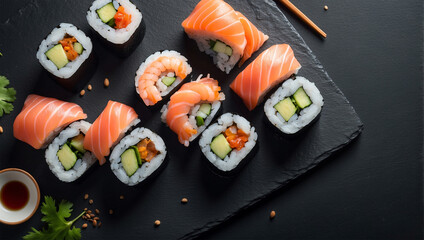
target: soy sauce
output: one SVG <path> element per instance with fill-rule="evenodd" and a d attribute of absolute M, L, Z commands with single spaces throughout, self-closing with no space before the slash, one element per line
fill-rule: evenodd
<path fill-rule="evenodd" d="M 29 191 L 27 187 L 22 183 L 18 181 L 11 181 L 7 183 L 1 188 L 0 195 L 0 199 L 3 206 L 9 210 L 16 211 L 21 209 L 26 206 L 29 200 Z"/>

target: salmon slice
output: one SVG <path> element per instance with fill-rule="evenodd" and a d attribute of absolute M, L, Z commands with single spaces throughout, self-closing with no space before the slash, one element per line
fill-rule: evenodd
<path fill-rule="evenodd" d="M 197 133 L 196 126 L 192 126 L 188 119 L 188 115 L 191 109 L 197 104 L 205 102 L 211 102 L 220 100 L 221 97 L 219 92 L 221 89 L 218 85 L 218 81 L 208 77 L 184 84 L 180 89 L 171 96 L 167 111 L 166 118 L 167 125 L 177 134 L 180 143 L 188 147 L 189 143 L 190 137 Z"/>
<path fill-rule="evenodd" d="M 239 19 L 243 26 L 245 33 L 245 37 L 247 41 L 246 47 L 244 49 L 243 55 L 241 60 L 239 62 L 239 67 L 249 58 L 250 58 L 252 54 L 260 48 L 269 37 L 269 36 L 258 30 L 244 15 L 239 12 L 236 11 L 236 13 L 239 18 Z"/>
<path fill-rule="evenodd" d="M 84 141 L 84 148 L 92 152 L 96 157 L 102 166 L 105 162 L 105 156 L 110 155 L 110 148 L 116 144 L 123 136 L 128 129 L 139 122 L 137 115 L 133 108 L 121 103 L 109 100 L 107 106 L 95 121 L 87 132 Z"/>
<path fill-rule="evenodd" d="M 13 126 L 13 133 L 15 138 L 27 143 L 36 149 L 45 148 L 57 133 L 71 123 L 75 121 L 88 118 L 79 105 L 72 103 L 59 100 L 54 98 L 50 98 L 32 94 L 26 99 L 22 110 L 15 119 Z"/>
<path fill-rule="evenodd" d="M 281 44 L 272 46 L 263 52 L 239 74 L 236 78 L 230 85 L 231 89 L 241 97 L 249 110 L 253 110 L 263 99 L 263 97 L 271 88 L 289 78 L 292 74 L 296 74 L 301 67 L 300 63 L 297 60 L 291 47 L 286 44 Z"/>
<path fill-rule="evenodd" d="M 187 34 L 192 38 L 196 38 L 200 36 L 205 36 L 213 38 L 213 41 L 217 39 L 231 46 L 236 53 L 243 53 L 246 43 L 245 35 L 243 26 L 233 8 L 228 4 L 222 0 L 201 0 L 196 6 L 190 15 L 183 21 L 182 26 Z"/>

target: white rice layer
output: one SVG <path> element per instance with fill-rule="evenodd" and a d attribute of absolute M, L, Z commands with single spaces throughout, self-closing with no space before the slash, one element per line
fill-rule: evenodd
<path fill-rule="evenodd" d="M 90 128 L 91 124 L 83 120 L 72 123 L 68 128 L 67 128 L 60 133 L 58 137 L 55 138 L 46 151 L 45 154 L 46 161 L 50 169 L 57 178 L 64 182 L 71 182 L 77 179 L 96 161 L 96 157 L 91 152 L 87 151 L 86 152 L 81 159 L 78 159 L 74 166 L 69 170 L 66 171 L 61 163 L 58 158 L 57 153 L 62 146 L 70 139 L 80 134 L 81 133 L 85 134 L 88 130 Z"/>
<path fill-rule="evenodd" d="M 128 0 L 113 0 L 113 3 L 116 9 L 118 8 L 118 4 L 124 7 L 126 13 L 131 15 L 131 22 L 126 28 L 118 29 L 113 28 L 106 24 L 102 22 L 97 13 L 96 10 L 111 2 L 111 0 L 96 0 L 90 7 L 86 17 L 88 22 L 90 26 L 104 38 L 110 42 L 116 44 L 122 44 L 127 42 L 138 28 L 142 20 L 142 15 L 135 5 Z"/>
<path fill-rule="evenodd" d="M 203 101 L 193 106 L 188 115 L 188 120 L 192 127 L 197 130 L 197 133 L 191 136 L 188 141 L 184 144 L 187 148 L 189 146 L 189 142 L 190 142 L 197 138 L 206 128 L 211 122 L 218 111 L 221 105 L 221 101 L 225 100 L 225 96 L 224 93 L 219 93 L 219 100 L 212 102 Z M 202 113 L 198 111 L 202 103 L 210 103 L 211 105 L 211 111 L 209 115 L 208 116 L 204 116 L 204 125 L 200 126 L 201 127 L 197 126 L 195 117 L 200 113 L 201 115 Z M 167 123 L 166 118 L 169 102 L 168 104 L 163 106 L 161 110 L 162 115 L 161 116 L 162 122 Z"/>
<path fill-rule="evenodd" d="M 150 130 L 146 128 L 135 128 L 129 135 L 128 135 L 122 139 L 114 149 L 111 154 L 109 158 L 111 165 L 112 170 L 119 180 L 128 185 L 131 186 L 135 185 L 141 182 L 149 176 L 159 168 L 164 161 L 166 154 L 166 147 L 164 142 L 161 137 Z M 154 157 L 150 162 L 144 162 L 138 169 L 131 177 L 128 176 L 123 168 L 121 161 L 121 154 L 131 146 L 135 145 L 145 138 L 149 138 L 155 145 L 156 150 L 160 153 Z"/>
<path fill-rule="evenodd" d="M 171 50 L 166 50 L 162 52 L 159 51 L 149 56 L 140 66 L 136 72 L 135 83 L 136 92 L 139 94 L 139 90 L 138 88 L 139 82 L 139 78 L 143 75 L 146 68 L 150 66 L 151 63 L 155 62 L 158 58 L 163 57 L 169 57 L 176 58 L 184 62 L 186 69 L 186 75 L 191 74 L 192 70 L 191 66 L 188 64 L 187 59 L 178 52 Z M 157 87 L 161 95 L 161 96 L 165 96 L 170 93 L 173 89 L 181 83 L 184 79 L 175 76 L 175 72 L 171 70 L 170 71 L 162 72 L 155 86 Z M 176 77 L 176 79 L 173 84 L 168 87 L 162 83 L 161 79 L 166 76 L 171 77 Z"/>
<path fill-rule="evenodd" d="M 197 32 L 191 31 L 187 33 L 190 38 L 195 40 L 197 44 L 200 51 L 204 52 L 212 57 L 215 65 L 222 71 L 228 74 L 235 65 L 243 55 L 243 51 L 239 51 L 236 46 L 235 46 L 230 43 L 225 42 L 221 39 L 216 39 L 216 36 L 206 31 L 201 31 Z M 231 57 L 223 53 L 218 53 L 212 50 L 209 44 L 209 39 L 214 41 L 218 40 L 222 42 L 231 47 L 233 51 Z"/>
<path fill-rule="evenodd" d="M 243 160 L 254 147 L 256 143 L 258 135 L 255 131 L 255 128 L 250 125 L 249 121 L 242 117 L 238 115 L 229 113 L 225 113 L 218 119 L 217 123 L 213 124 L 204 131 L 199 141 L 199 145 L 203 153 L 208 160 L 217 168 L 222 171 L 230 171 L 237 167 L 239 163 Z M 239 130 L 240 129 L 244 132 L 249 135 L 248 141 L 246 142 L 244 147 L 240 150 L 234 149 L 223 159 L 217 156 L 211 149 L 210 145 L 214 137 L 215 137 L 224 132 L 226 129 L 235 124 Z"/>
<path fill-rule="evenodd" d="M 282 85 L 266 102 L 264 106 L 264 110 L 266 115 L 271 123 L 283 132 L 287 134 L 294 134 L 313 121 L 313 120 L 320 112 L 324 103 L 323 98 L 315 84 L 307 80 L 306 78 L 297 76 L 295 80 L 291 79 L 286 80 Z M 312 102 L 312 104 L 290 118 L 289 121 L 285 121 L 284 119 L 278 112 L 274 107 L 276 104 L 285 98 L 293 95 L 299 87 L 303 87 L 306 93 L 309 97 Z"/>
<path fill-rule="evenodd" d="M 38 49 L 36 56 L 42 66 L 51 73 L 57 77 L 65 79 L 70 78 L 79 68 L 90 55 L 92 48 L 92 43 L 89 37 L 86 36 L 83 31 L 77 29 L 74 25 L 66 23 L 62 23 L 50 33 L 47 38 L 42 41 Z M 71 61 L 59 70 L 55 64 L 46 57 L 45 53 L 54 46 L 58 44 L 60 40 L 62 40 L 66 34 L 75 37 L 79 43 L 83 46 L 84 50 L 75 60 Z"/>

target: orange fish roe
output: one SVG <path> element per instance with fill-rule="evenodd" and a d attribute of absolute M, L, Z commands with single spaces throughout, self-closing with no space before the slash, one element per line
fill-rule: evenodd
<path fill-rule="evenodd" d="M 245 145 L 245 144 L 248 140 L 249 136 L 240 129 L 239 129 L 234 125 L 226 129 L 225 133 L 224 131 L 224 137 L 225 135 L 226 139 L 230 145 L 230 147 L 234 149 L 235 147 L 237 150 L 241 150 Z"/>
<path fill-rule="evenodd" d="M 155 147 L 155 145 L 150 139 L 146 138 L 137 144 L 137 147 L 140 154 L 140 158 L 148 162 L 150 162 L 158 153 L 158 152 Z"/>
<path fill-rule="evenodd" d="M 76 59 L 78 57 L 78 53 L 74 50 L 73 43 L 77 42 L 76 38 L 74 37 L 69 37 L 71 36 L 67 37 L 66 37 L 60 41 L 59 42 L 62 46 L 65 51 L 66 55 L 68 59 L 68 60 L 72 61 Z"/>
<path fill-rule="evenodd" d="M 126 28 L 131 22 L 131 15 L 126 13 L 124 7 L 122 6 L 120 6 L 117 11 L 114 17 L 115 23 L 115 29 L 117 29 Z"/>

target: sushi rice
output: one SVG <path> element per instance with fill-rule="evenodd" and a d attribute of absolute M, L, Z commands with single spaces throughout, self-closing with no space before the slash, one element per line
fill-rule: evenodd
<path fill-rule="evenodd" d="M 166 154 L 166 147 L 164 142 L 161 137 L 150 130 L 146 128 L 141 127 L 133 130 L 130 134 L 125 137 L 116 145 L 109 158 L 111 164 L 111 168 L 114 173 L 120 181 L 127 185 L 132 186 L 137 184 L 143 181 L 153 173 L 161 166 L 164 161 Z M 135 145 L 145 138 L 149 138 L 155 145 L 156 150 L 160 153 L 154 157 L 150 162 L 144 162 L 131 177 L 127 175 L 122 165 L 121 160 L 121 154 L 131 146 Z"/>
<path fill-rule="evenodd" d="M 282 85 L 266 102 L 264 106 L 264 110 L 266 115 L 271 123 L 275 126 L 281 131 L 287 134 L 294 134 L 313 121 L 321 111 L 322 107 L 324 103 L 323 98 L 315 84 L 309 81 L 303 77 L 297 76 L 295 80 L 291 79 L 285 81 Z M 291 117 L 288 122 L 284 120 L 284 119 L 277 111 L 274 107 L 276 104 L 285 98 L 293 95 L 299 87 L 303 87 L 306 93 L 309 97 L 312 102 L 312 104 Z"/>
<path fill-rule="evenodd" d="M 123 44 L 127 42 L 139 27 L 142 20 L 142 15 L 135 5 L 128 0 L 96 0 L 90 7 L 86 17 L 88 22 L 90 26 L 104 38 L 108 41 L 114 44 Z M 116 29 L 111 27 L 105 23 L 104 24 L 97 14 L 96 10 L 102 7 L 111 2 L 112 2 L 115 8 L 118 9 L 119 5 L 123 6 L 127 14 L 131 15 L 131 23 L 127 27 L 120 29 Z"/>
<path fill-rule="evenodd" d="M 83 120 L 72 123 L 72 124 L 67 128 L 60 132 L 59 136 L 57 136 L 49 146 L 45 153 L 46 161 L 50 169 L 57 178 L 64 182 L 70 182 L 74 181 L 80 177 L 83 173 L 87 171 L 90 167 L 96 160 L 95 156 L 89 151 L 86 151 L 81 159 L 78 159 L 74 166 L 69 170 L 65 170 L 57 155 L 60 148 L 62 146 L 70 139 L 80 134 L 81 133 L 85 134 L 88 130 L 90 128 L 91 124 Z"/>
<path fill-rule="evenodd" d="M 171 50 L 166 50 L 162 52 L 159 51 L 151 55 L 141 64 L 139 68 L 136 72 L 135 83 L 136 92 L 139 94 L 139 90 L 138 87 L 140 78 L 143 74 L 147 67 L 161 57 L 174 57 L 182 60 L 185 64 L 187 70 L 186 75 L 191 74 L 192 70 L 191 66 L 187 62 L 188 60 L 178 52 Z M 176 87 L 184 80 L 179 77 L 175 76 L 175 72 L 163 72 L 155 85 L 160 92 L 161 96 L 166 96 Z M 162 83 L 161 79 L 166 76 L 169 77 L 176 77 L 175 81 L 168 87 Z"/>
<path fill-rule="evenodd" d="M 218 40 L 222 42 L 223 41 L 219 39 L 215 39 L 215 35 L 208 36 L 207 32 L 198 33 L 190 32 L 188 34 L 190 38 L 195 40 L 197 44 L 200 51 L 205 53 L 209 55 L 213 58 L 213 63 L 222 71 L 228 74 L 243 55 L 243 51 L 238 51 L 236 47 L 232 46 L 232 44 L 224 42 L 227 45 L 231 47 L 233 51 L 231 56 L 229 56 L 224 53 L 220 53 L 213 51 L 210 47 L 209 41 L 212 39 L 215 41 Z"/>
<path fill-rule="evenodd" d="M 224 113 L 217 121 L 217 122 L 208 127 L 203 133 L 199 141 L 199 145 L 203 153 L 208 160 L 218 169 L 224 172 L 230 171 L 236 168 L 239 164 L 249 153 L 253 149 L 256 144 L 257 138 L 258 136 L 256 132 L 254 127 L 250 125 L 249 121 L 242 117 L 238 115 L 230 113 Z M 248 141 L 246 142 L 244 147 L 240 150 L 234 149 L 223 159 L 217 156 L 211 149 L 210 145 L 214 138 L 218 135 L 225 131 L 226 129 L 234 124 L 245 133 L 249 135 Z"/>
<path fill-rule="evenodd" d="M 92 51 L 92 43 L 89 37 L 86 36 L 83 31 L 77 29 L 74 25 L 67 23 L 61 23 L 58 27 L 53 30 L 41 43 L 38 49 L 36 56 L 42 66 L 48 71 L 55 76 L 59 78 L 66 79 L 71 77 L 89 57 Z M 75 60 L 71 61 L 64 66 L 60 69 L 51 61 L 47 57 L 45 53 L 54 46 L 58 44 L 60 40 L 62 40 L 66 34 L 70 35 L 76 38 L 79 43 L 83 46 L 84 50 Z"/>

